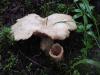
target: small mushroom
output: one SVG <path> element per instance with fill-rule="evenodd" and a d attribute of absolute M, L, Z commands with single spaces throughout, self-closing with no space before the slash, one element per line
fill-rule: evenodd
<path fill-rule="evenodd" d="M 63 58 L 63 53 L 64 51 L 62 46 L 61 46 L 57 43 L 55 44 L 54 44 L 50 50 L 49 54 L 50 54 L 51 57 L 55 59 L 56 62 L 58 62 L 62 60 Z"/>
<path fill-rule="evenodd" d="M 41 18 L 39 15 L 35 14 L 30 14 L 22 18 L 17 20 L 17 24 L 16 22 L 13 26 L 11 26 L 12 31 L 10 32 L 13 33 L 14 39 L 17 41 L 22 39 L 23 40 L 27 39 L 31 37 L 33 35 L 39 36 L 41 39 L 40 48 L 47 53 L 49 53 L 50 50 L 53 44 L 55 39 L 62 40 L 67 39 L 65 38 L 69 37 L 70 31 L 77 29 L 76 23 L 75 22 L 70 15 L 60 14 L 54 13 L 56 14 L 53 14 L 45 18 Z M 59 23 L 59 22 L 61 21 L 65 21 L 67 22 Z"/>

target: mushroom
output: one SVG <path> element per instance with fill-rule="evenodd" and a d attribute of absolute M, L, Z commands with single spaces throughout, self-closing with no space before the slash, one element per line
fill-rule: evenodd
<path fill-rule="evenodd" d="M 62 46 L 61 46 L 57 43 L 53 45 L 49 52 L 50 56 L 55 59 L 56 62 L 58 62 L 63 59 L 63 53 L 64 51 Z"/>
<path fill-rule="evenodd" d="M 49 53 L 50 50 L 53 44 L 55 39 L 63 40 L 67 38 L 68 36 L 69 38 L 70 31 L 77 29 L 76 23 L 75 22 L 70 15 L 60 14 L 54 13 L 56 14 L 53 14 L 45 18 L 41 18 L 39 15 L 35 14 L 30 14 L 22 18 L 17 20 L 17 24 L 16 22 L 13 26 L 11 26 L 12 31 L 10 32 L 13 33 L 14 39 L 17 41 L 22 39 L 23 40 L 27 39 L 31 37 L 33 35 L 39 36 L 41 39 L 40 48 L 47 53 Z M 59 23 L 59 22 L 61 21 L 65 21 L 67 22 Z"/>

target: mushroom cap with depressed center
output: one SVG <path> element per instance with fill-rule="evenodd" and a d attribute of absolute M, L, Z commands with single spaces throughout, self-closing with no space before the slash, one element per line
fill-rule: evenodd
<path fill-rule="evenodd" d="M 22 39 L 22 40 L 30 38 L 33 34 L 34 35 L 41 37 L 50 37 L 52 39 L 57 39 L 62 40 L 68 37 L 70 33 L 70 31 L 77 29 L 76 23 L 75 22 L 70 15 L 60 14 L 56 14 L 58 13 L 54 14 L 53 14 L 45 18 L 42 18 L 38 15 L 34 14 L 30 14 L 22 18 L 17 20 L 17 24 L 16 22 L 11 28 L 12 29 L 11 34 L 12 32 L 16 41 L 17 39 L 17 41 Z M 61 21 L 66 21 L 68 22 L 60 23 L 56 23 Z"/>
<path fill-rule="evenodd" d="M 62 46 L 59 46 L 61 45 L 57 43 L 53 45 L 49 52 L 50 56 L 55 59 L 56 62 L 58 62 L 62 60 L 63 58 L 63 53 L 64 51 Z"/>

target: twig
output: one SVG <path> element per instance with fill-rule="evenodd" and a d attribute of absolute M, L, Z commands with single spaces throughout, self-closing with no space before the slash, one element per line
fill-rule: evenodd
<path fill-rule="evenodd" d="M 47 68 L 34 61 L 28 57 L 26 56 L 19 50 L 21 54 L 30 60 L 34 63 L 44 68 L 44 69 L 48 69 Z"/>
<path fill-rule="evenodd" d="M 34 63 L 44 68 L 45 69 L 50 70 L 45 67 L 34 61 L 28 57 L 23 54 L 20 50 L 19 48 L 20 53 L 28 59 L 32 61 Z"/>

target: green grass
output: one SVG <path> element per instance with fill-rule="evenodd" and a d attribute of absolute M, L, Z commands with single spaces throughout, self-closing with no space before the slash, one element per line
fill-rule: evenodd
<path fill-rule="evenodd" d="M 73 19 L 75 19 L 78 29 L 75 31 L 70 33 L 70 37 L 66 39 L 61 41 L 55 40 L 55 42 L 57 42 L 61 44 L 63 46 L 64 50 L 64 59 L 60 62 L 56 63 L 52 60 L 51 60 L 49 56 L 39 49 L 39 42 L 40 38 L 33 36 L 27 40 L 22 40 L 18 42 L 15 42 L 12 38 L 10 33 L 11 29 L 10 27 L 4 26 L 1 24 L 4 22 L 0 21 L 0 74 L 5 75 L 5 74 L 10 75 L 33 75 L 92 75 L 90 74 L 94 75 L 94 74 L 98 75 L 100 74 L 99 70 L 100 70 L 100 32 L 100 21 L 99 23 L 100 18 L 100 14 L 97 14 L 98 16 L 99 17 L 95 16 L 96 13 L 95 4 L 96 3 L 92 4 L 91 3 L 92 0 L 84 0 L 78 1 L 80 0 L 74 0 L 73 4 L 66 6 L 66 4 L 62 2 L 58 3 L 54 3 L 54 1 L 43 4 L 42 3 L 39 7 L 38 5 L 38 11 L 41 11 L 40 15 L 43 17 L 47 16 L 54 13 L 61 13 L 66 14 L 73 15 Z M 3 9 L 0 9 L 3 15 L 6 10 L 6 6 L 10 4 L 10 0 L 9 1 L 4 0 L 0 2 L 4 7 Z M 32 3 L 30 0 L 26 0 L 23 2 L 27 7 L 31 8 Z M 33 12 L 31 13 L 35 13 L 35 9 L 29 9 Z M 52 3 L 52 8 L 50 8 L 50 4 Z M 31 43 L 29 45 L 29 42 L 33 42 Z M 35 41 L 35 45 L 34 43 Z"/>

